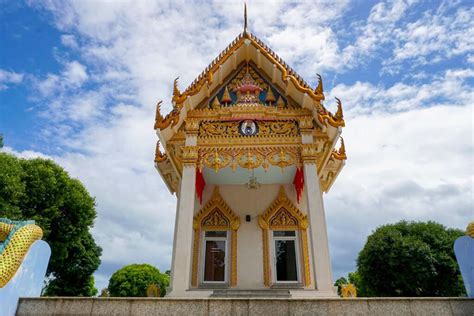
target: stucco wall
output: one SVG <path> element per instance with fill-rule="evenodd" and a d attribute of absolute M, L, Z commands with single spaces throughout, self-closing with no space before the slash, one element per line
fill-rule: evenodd
<path fill-rule="evenodd" d="M 41 315 L 45 316 L 60 315 L 134 315 L 244 315 L 364 315 L 401 315 L 447 315 L 472 316 L 474 312 L 474 299 L 460 298 L 381 298 L 359 299 L 254 299 L 182 299 L 114 298 L 21 298 L 17 311 L 17 316 Z"/>
<path fill-rule="evenodd" d="M 264 288 L 263 279 L 263 256 L 262 233 L 258 223 L 258 216 L 264 213 L 270 205 L 277 197 L 280 186 L 277 184 L 261 185 L 258 189 L 250 190 L 243 185 L 225 185 L 219 186 L 220 193 L 222 197 L 233 211 L 240 217 L 241 225 L 238 231 L 238 238 L 237 245 L 238 249 L 237 266 L 237 276 L 238 278 L 237 289 L 259 289 Z M 307 214 L 307 205 L 305 196 L 302 197 L 299 204 L 296 201 L 296 194 L 293 184 L 285 185 L 285 190 L 288 197 L 300 210 L 303 214 Z M 196 204 L 194 214 L 196 214 L 209 199 L 215 186 L 211 185 L 206 185 L 203 194 L 203 205 Z M 312 283 L 308 288 L 314 289 L 314 276 L 311 275 Z M 251 216 L 251 221 L 246 223 L 245 219 L 246 214 Z M 312 266 L 311 257 L 312 259 L 311 247 L 308 247 L 310 262 Z"/>

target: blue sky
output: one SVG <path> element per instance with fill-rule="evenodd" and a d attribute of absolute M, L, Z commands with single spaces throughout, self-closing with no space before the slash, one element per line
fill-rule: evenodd
<path fill-rule="evenodd" d="M 120 2 L 78 1 L 18 2 L 0 1 L 0 131 L 5 137 L 5 151 L 24 157 L 51 157 L 82 181 L 97 200 L 98 217 L 92 234 L 104 249 L 101 267 L 96 274 L 97 286 L 103 289 L 114 270 L 128 263 L 149 262 L 164 270 L 169 269 L 174 218 L 175 198 L 169 194 L 153 167 L 153 155 L 156 138 L 152 130 L 156 100 L 164 100 L 164 111 L 169 110 L 173 78 L 180 76 L 180 88 L 185 88 L 217 54 L 242 31 L 242 2 L 170 2 L 150 1 Z M 266 43 L 314 86 L 316 73 L 323 74 L 327 108 L 335 109 L 334 95 L 343 101 L 347 127 L 343 130 L 349 157 L 346 167 L 325 199 L 331 251 L 335 277 L 354 270 L 356 257 L 368 234 L 379 225 L 400 220 L 434 220 L 451 227 L 464 228 L 473 217 L 473 148 L 474 24 L 472 3 L 468 1 L 423 1 L 408 0 L 390 2 L 360 1 L 268 3 L 249 1 L 249 29 Z"/>

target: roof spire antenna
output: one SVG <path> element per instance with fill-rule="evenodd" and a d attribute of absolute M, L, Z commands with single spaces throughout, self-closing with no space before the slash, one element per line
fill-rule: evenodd
<path fill-rule="evenodd" d="M 247 33 L 247 9 L 246 2 L 244 2 L 244 33 Z"/>

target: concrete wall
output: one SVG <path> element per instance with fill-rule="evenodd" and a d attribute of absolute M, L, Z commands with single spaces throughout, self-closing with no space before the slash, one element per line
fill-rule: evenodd
<path fill-rule="evenodd" d="M 474 315 L 474 299 L 462 298 L 390 298 L 348 299 L 226 299 L 176 299 L 120 298 L 21 298 L 17 312 L 17 316 L 36 315 L 48 316 L 57 315 L 175 315 L 305 315 L 426 315 Z"/>
<path fill-rule="evenodd" d="M 279 192 L 280 184 L 261 185 L 260 188 L 252 190 L 247 189 L 244 185 L 223 185 L 219 186 L 220 193 L 222 197 L 233 211 L 240 217 L 241 225 L 238 231 L 237 252 L 237 289 L 264 289 L 263 278 L 263 256 L 262 233 L 258 223 L 258 215 L 262 215 L 277 197 Z M 307 200 L 305 196 L 302 197 L 299 204 L 296 201 L 296 194 L 293 183 L 285 186 L 286 194 L 293 204 L 297 206 L 303 214 L 307 214 Z M 204 206 L 211 196 L 214 186 L 208 184 L 203 191 L 203 204 L 199 205 L 198 201 L 195 206 L 194 215 Z M 245 222 L 245 215 L 250 215 L 252 219 L 251 222 Z M 312 280 L 310 288 L 314 289 L 314 276 L 311 275 Z M 311 247 L 309 250 L 310 265 L 312 265 L 311 258 L 312 258 Z"/>

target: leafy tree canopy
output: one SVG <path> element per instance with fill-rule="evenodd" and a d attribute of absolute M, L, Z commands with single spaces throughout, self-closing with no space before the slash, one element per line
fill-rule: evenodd
<path fill-rule="evenodd" d="M 352 282 L 357 286 L 360 296 L 463 296 L 465 292 L 457 263 L 454 256 L 453 245 L 455 239 L 463 235 L 463 231 L 456 229 L 447 229 L 443 225 L 433 222 L 410 222 L 402 221 L 395 224 L 385 225 L 378 228 L 369 236 L 366 244 L 359 254 L 357 261 L 358 271 L 352 275 Z"/>
<path fill-rule="evenodd" d="M 161 273 L 158 269 L 148 264 L 132 264 L 123 267 L 115 272 L 112 276 L 109 281 L 108 289 L 111 297 L 147 297 L 147 288 L 152 284 L 156 284 L 160 289 L 162 297 L 166 294 L 166 288 L 169 284 L 169 277 L 166 273 Z"/>
<path fill-rule="evenodd" d="M 73 296 L 91 296 L 97 293 L 92 275 L 100 263 L 101 248 L 97 246 L 89 231 L 96 216 L 95 202 L 79 180 L 70 178 L 67 172 L 51 160 L 39 159 L 20 159 L 5 153 L 0 153 L 0 217 L 5 217 L 15 220 L 34 220 L 43 229 L 44 235 L 43 239 L 47 241 L 51 247 L 52 254 L 47 273 L 50 280 L 44 291 L 44 295 Z"/>

